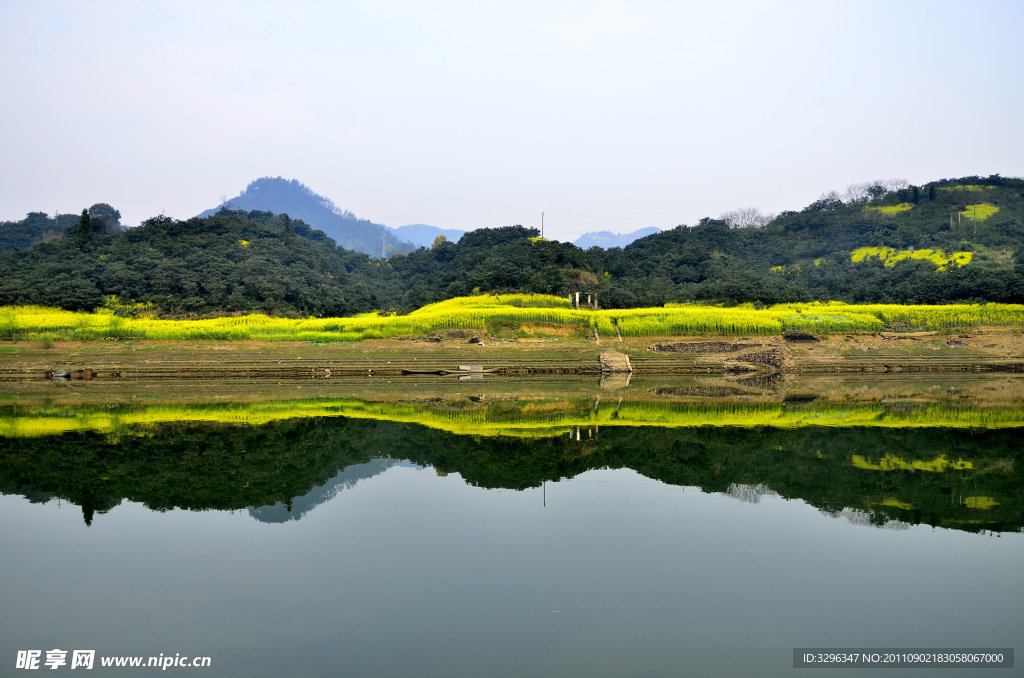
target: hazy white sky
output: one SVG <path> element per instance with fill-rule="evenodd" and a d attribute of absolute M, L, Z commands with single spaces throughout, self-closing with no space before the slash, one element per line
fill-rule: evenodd
<path fill-rule="evenodd" d="M 872 179 L 903 178 L 915 183 L 968 174 L 1024 176 L 1024 2 L 920 0 L 771 2 L 593 1 L 342 2 L 0 0 L 0 152 L 0 219 L 20 219 L 29 211 L 76 212 L 96 202 L 112 203 L 130 225 L 162 212 L 180 219 L 194 215 L 263 175 L 296 178 L 361 217 L 394 226 L 415 222 L 466 229 L 519 223 L 536 227 L 543 209 L 549 236 L 569 240 L 588 230 L 672 227 L 748 205 L 772 212 L 804 207 L 825 191 Z"/>

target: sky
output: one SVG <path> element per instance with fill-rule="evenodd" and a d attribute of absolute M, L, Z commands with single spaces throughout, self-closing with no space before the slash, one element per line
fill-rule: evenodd
<path fill-rule="evenodd" d="M 98 201 L 112 204 L 130 226 L 161 213 L 183 220 L 220 203 L 263 175 L 297 179 L 357 216 L 392 226 L 414 223 L 465 229 L 519 224 L 539 227 L 543 210 L 547 237 L 570 241 L 587 231 L 669 228 L 751 205 L 767 213 L 804 207 L 825 192 L 872 180 L 898 178 L 915 183 L 974 174 L 1024 177 L 1024 2 L 927 0 L 699 1 L 593 0 L 439 1 L 122 1 L 0 0 L 0 220 L 20 220 L 29 211 L 76 213 Z"/>

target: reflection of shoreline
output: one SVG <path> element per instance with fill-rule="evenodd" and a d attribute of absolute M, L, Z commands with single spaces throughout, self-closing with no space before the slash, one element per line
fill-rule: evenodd
<path fill-rule="evenodd" d="M 315 508 L 330 501 L 343 491 L 353 488 L 362 481 L 378 475 L 395 466 L 401 466 L 419 469 L 423 467 L 408 461 L 386 458 L 375 458 L 364 464 L 355 464 L 341 469 L 336 476 L 323 485 L 315 487 L 307 493 L 285 502 L 277 502 L 271 505 L 247 508 L 249 515 L 260 522 L 269 523 L 281 523 L 299 520 Z"/>

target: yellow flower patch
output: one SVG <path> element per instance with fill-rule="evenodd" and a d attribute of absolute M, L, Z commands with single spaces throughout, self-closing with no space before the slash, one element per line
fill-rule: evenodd
<path fill-rule="evenodd" d="M 885 267 L 891 268 L 901 261 L 910 259 L 917 260 L 926 260 L 936 265 L 938 271 L 946 271 L 951 264 L 955 267 L 963 266 L 971 262 L 974 252 L 956 252 L 948 254 L 941 250 L 926 249 L 914 250 L 899 250 L 889 247 L 863 247 L 855 250 L 851 254 L 851 261 L 855 263 L 861 262 L 870 257 L 877 257 L 883 261 Z"/>
<path fill-rule="evenodd" d="M 889 216 L 895 215 L 904 212 L 909 211 L 913 209 L 913 205 L 909 203 L 901 203 L 896 205 L 882 206 L 867 206 L 862 209 L 866 213 L 874 212 Z"/>

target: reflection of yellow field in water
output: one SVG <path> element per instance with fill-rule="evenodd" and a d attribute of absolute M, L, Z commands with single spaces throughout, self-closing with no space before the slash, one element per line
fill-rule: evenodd
<path fill-rule="evenodd" d="M 904 510 L 913 510 L 914 506 L 909 503 L 901 501 L 895 498 L 888 498 L 877 504 L 880 506 L 903 509 Z"/>
<path fill-rule="evenodd" d="M 963 504 L 970 508 L 986 510 L 993 508 L 999 505 L 992 497 L 982 496 L 971 496 L 963 498 Z"/>
<path fill-rule="evenodd" d="M 553 415 L 570 415 L 576 412 L 578 408 L 575 402 L 571 400 L 560 400 L 556 401 L 552 401 L 533 403 L 532 402 L 524 404 L 519 410 L 523 416 L 535 416 L 539 418 L 544 418 Z"/>
<path fill-rule="evenodd" d="M 974 469 L 972 462 L 959 459 L 955 461 L 948 460 L 943 454 L 930 461 L 918 460 L 905 460 L 895 455 L 887 454 L 876 464 L 866 460 L 862 455 L 853 455 L 852 462 L 855 467 L 867 470 L 889 471 L 894 470 L 911 470 L 933 472 L 941 472 L 949 469 L 966 470 Z"/>
<path fill-rule="evenodd" d="M 1024 427 L 1024 410 L 1020 406 L 982 409 L 935 403 L 889 407 L 882 403 L 844 403 L 822 402 L 794 407 L 778 402 L 723 403 L 601 401 L 589 398 L 482 401 L 378 402 L 349 398 L 317 398 L 313 399 L 220 404 L 154 405 L 137 408 L 107 408 L 36 406 L 22 406 L 0 411 L 0 437 L 28 437 L 52 435 L 75 431 L 114 433 L 165 423 L 189 421 L 249 425 L 260 425 L 279 420 L 321 417 L 343 417 L 413 423 L 460 435 L 535 437 L 557 436 L 580 426 L 727 427 L 768 427 L 777 428 L 838 427 L 998 429 Z M 855 455 L 853 465 L 870 470 L 912 469 L 934 471 L 950 468 L 970 468 L 970 462 L 949 462 L 942 456 L 930 462 L 905 460 L 889 454 L 877 464 Z"/>

